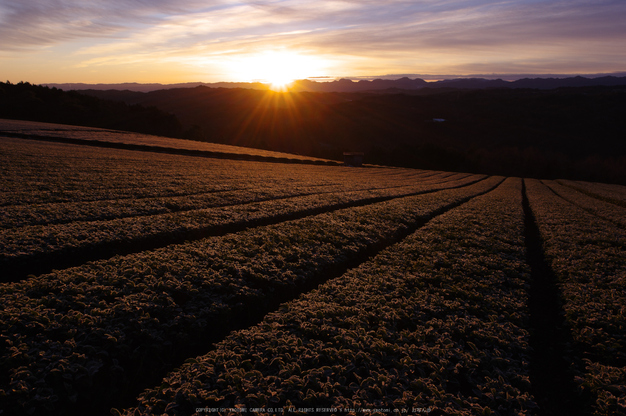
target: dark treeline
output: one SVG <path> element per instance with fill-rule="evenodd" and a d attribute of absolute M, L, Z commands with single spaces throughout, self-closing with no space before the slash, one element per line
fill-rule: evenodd
<path fill-rule="evenodd" d="M 125 91 L 88 91 L 99 97 L 152 106 L 176 114 L 187 130 L 186 138 L 276 150 L 340 160 L 344 151 L 363 151 L 368 163 L 420 168 L 544 178 L 570 178 L 626 184 L 626 117 L 626 86 L 564 88 L 548 90 L 530 89 L 485 89 L 477 90 L 430 88 L 386 94 L 305 92 L 285 94 L 257 90 L 210 88 L 201 86 L 196 88 L 163 90 L 144 93 Z"/>
<path fill-rule="evenodd" d="M 147 107 L 135 104 L 131 105 L 118 101 L 109 101 L 71 91 L 66 92 L 59 89 L 35 85 L 25 82 L 14 84 L 8 82 L 0 84 L 0 118 L 26 120 L 104 128 L 159 135 L 171 137 L 179 137 L 182 133 L 182 127 L 175 115 L 166 113 L 154 107 Z"/>
<path fill-rule="evenodd" d="M 364 151 L 366 163 L 417 168 L 542 178 L 566 178 L 626 184 L 626 86 L 604 86 L 551 89 L 482 89 L 478 90 L 431 88 L 382 94 L 370 93 L 278 93 L 251 89 L 198 87 L 161 90 L 146 93 L 120 90 L 68 92 L 24 84 L 0 84 L 0 117 L 17 118 L 129 130 L 182 138 L 252 147 L 338 160 L 345 151 Z"/>

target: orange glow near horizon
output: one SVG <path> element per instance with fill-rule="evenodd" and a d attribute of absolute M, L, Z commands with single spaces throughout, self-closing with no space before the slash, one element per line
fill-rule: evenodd
<path fill-rule="evenodd" d="M 283 50 L 279 51 L 268 51 L 252 55 L 243 56 L 231 61 L 228 66 L 230 71 L 237 79 L 247 82 L 252 82 L 256 81 L 269 84 L 271 89 L 275 91 L 283 92 L 288 90 L 290 84 L 299 79 L 304 79 L 322 74 L 329 65 L 323 58 Z"/>

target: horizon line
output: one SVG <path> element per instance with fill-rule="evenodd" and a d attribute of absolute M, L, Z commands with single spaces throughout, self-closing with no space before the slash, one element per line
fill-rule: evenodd
<path fill-rule="evenodd" d="M 493 73 L 487 74 L 483 73 L 473 74 L 394 74 L 363 76 L 313 76 L 294 80 L 294 82 L 307 80 L 313 82 L 333 82 L 341 80 L 362 81 L 385 80 L 396 80 L 404 78 L 417 79 L 421 79 L 428 82 L 433 82 L 445 80 L 464 79 L 480 78 L 492 80 L 501 79 L 505 81 L 513 81 L 528 78 L 555 78 L 559 79 L 563 78 L 582 77 L 591 79 L 609 76 L 615 76 L 617 77 L 626 76 L 626 70 L 606 73 L 570 73 L 566 74 L 560 73 Z M 88 85 L 161 85 L 202 84 L 270 84 L 261 80 L 252 80 L 248 81 L 191 81 L 171 82 L 167 83 L 161 82 L 145 82 L 133 81 L 111 82 L 48 82 L 40 83 L 37 85 L 56 85 L 65 84 Z"/>

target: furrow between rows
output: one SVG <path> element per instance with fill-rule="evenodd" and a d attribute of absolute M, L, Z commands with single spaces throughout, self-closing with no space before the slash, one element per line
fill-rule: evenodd
<path fill-rule="evenodd" d="M 357 190 L 374 186 L 383 186 L 390 182 L 395 184 L 416 182 L 431 177 L 445 178 L 453 173 L 411 170 L 398 168 L 356 169 L 345 167 L 327 167 L 311 165 L 290 165 L 229 160 L 210 159 L 109 149 L 102 149 L 25 140 L 0 138 L 0 175 L 2 179 L 2 191 L 0 195 L 0 207 L 38 204 L 84 202 L 125 198 L 141 198 L 174 196 L 183 193 L 190 194 L 202 191 L 225 190 L 239 188 L 318 186 L 344 186 L 348 189 Z"/>
<path fill-rule="evenodd" d="M 91 202 L 55 203 L 22 206 L 0 207 L 0 228 L 7 230 L 26 226 L 66 224 L 77 222 L 99 221 L 191 211 L 202 209 L 304 196 L 336 193 L 361 192 L 381 193 L 401 188 L 409 189 L 415 186 L 415 180 L 402 185 L 370 187 L 358 187 L 348 184 L 336 186 L 302 185 L 266 184 L 252 183 L 246 188 L 224 189 L 217 184 L 217 189 L 201 193 L 169 196 L 111 199 Z M 437 178 L 433 180 L 421 181 L 423 185 L 449 182 L 451 180 Z M 471 175 L 458 174 L 459 180 Z"/>
<path fill-rule="evenodd" d="M 197 354 L 235 329 L 248 326 L 277 305 L 363 261 L 422 225 L 428 220 L 495 188 L 504 179 L 492 177 L 472 185 L 335 211 L 236 233 L 87 264 L 12 284 L 1 285 L 0 339 L 9 353 L 0 364 L 0 385 L 9 386 L 0 397 L 0 407 L 19 413 L 82 414 L 125 402 L 138 393 L 138 388 L 148 386 L 183 359 Z"/>
<path fill-rule="evenodd" d="M 339 166 L 343 163 L 334 160 L 310 159 L 294 157 L 290 157 L 290 155 L 280 156 L 270 156 L 241 153 L 232 153 L 217 151 L 184 149 L 180 148 L 166 147 L 144 144 L 137 144 L 87 139 L 18 133 L 14 132 L 2 132 L 4 136 L 16 138 L 77 145 L 89 147 L 97 147 L 101 148 L 148 152 L 163 154 L 190 156 L 198 157 L 252 161 L 259 161 L 273 163 L 302 164 L 306 164 L 326 166 Z"/>
<path fill-rule="evenodd" d="M 528 200 L 525 182 L 522 189 L 525 220 L 525 242 L 527 254 L 527 260 L 531 270 L 531 277 L 529 293 L 529 308 L 530 318 L 529 323 L 531 352 L 530 357 L 530 378 L 534 394 L 539 406 L 538 414 L 544 416 L 566 414 L 574 416 L 588 414 L 588 407 L 585 399 L 577 391 L 571 366 L 572 361 L 578 361 L 571 347 L 573 343 L 571 335 L 566 326 L 558 282 L 544 254 L 542 238 Z"/>
<path fill-rule="evenodd" d="M 622 207 L 626 207 L 626 187 L 622 185 L 598 183 L 594 183 L 581 181 L 565 180 L 562 179 L 557 181 L 564 185 L 595 198 L 603 200 Z"/>
<path fill-rule="evenodd" d="M 572 341 L 568 348 L 574 355 L 568 357 L 573 370 L 577 393 L 589 396 L 590 406 L 589 414 L 622 414 L 626 408 L 626 330 L 623 323 L 626 312 L 626 293 L 624 289 L 626 282 L 626 231 L 614 224 L 589 213 L 560 197 L 539 181 L 530 179 L 526 181 L 528 200 L 537 224 L 543 244 L 546 259 L 556 278 L 561 297 L 565 324 L 571 334 Z"/>
<path fill-rule="evenodd" d="M 25 227 L 15 230 L 3 230 L 0 234 L 0 240 L 3 244 L 0 256 L 0 265 L 3 269 L 2 282 L 21 280 L 28 275 L 36 275 L 118 255 L 129 254 L 213 236 L 236 232 L 249 228 L 272 224 L 351 207 L 363 206 L 396 198 L 468 186 L 482 180 L 484 176 L 477 175 L 441 184 L 427 182 L 408 188 L 393 188 L 389 190 L 344 193 L 338 194 L 321 194 L 256 202 L 238 205 L 134 218 L 95 222 L 83 222 L 60 225 Z"/>
<path fill-rule="evenodd" d="M 529 383 L 527 291 L 529 275 L 523 238 L 524 216 L 522 211 L 520 179 L 510 178 L 496 189 L 431 219 L 415 233 L 382 251 L 359 266 L 282 306 L 251 328 L 232 333 L 213 350 L 189 360 L 154 387 L 143 392 L 134 406 L 120 412 L 126 415 L 189 415 L 215 410 L 232 415 L 238 411 L 286 414 L 314 413 L 316 409 L 335 409 L 342 414 L 357 414 L 381 409 L 380 413 L 404 412 L 443 415 L 533 414 L 537 408 Z"/>
<path fill-rule="evenodd" d="M 594 197 L 567 186 L 562 185 L 555 181 L 541 181 L 552 190 L 556 195 L 586 211 L 603 219 L 609 221 L 622 228 L 626 228 L 626 208 Z"/>

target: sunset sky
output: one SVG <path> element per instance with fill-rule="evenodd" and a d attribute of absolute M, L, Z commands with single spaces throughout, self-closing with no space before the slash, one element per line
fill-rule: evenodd
<path fill-rule="evenodd" d="M 191 0 L 0 0 L 0 77 L 11 82 L 27 81 L 32 83 L 81 82 L 91 83 L 144 82 L 174 83 L 178 82 L 267 81 L 275 75 L 295 78 L 318 77 L 364 77 L 391 74 L 574 74 L 611 73 L 626 70 L 626 0 L 511 0 L 491 1 L 469 0 L 346 0 L 324 1 L 285 0 L 265 1 Z"/>

